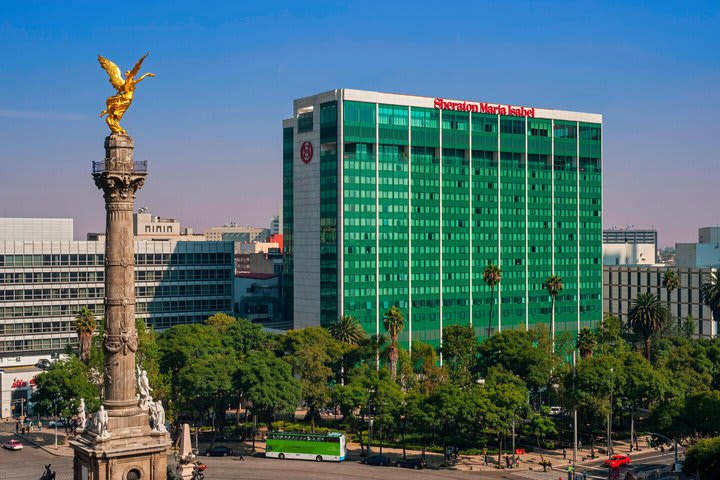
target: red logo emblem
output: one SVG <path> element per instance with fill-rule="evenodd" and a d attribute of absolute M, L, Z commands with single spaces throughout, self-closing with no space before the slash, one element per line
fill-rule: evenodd
<path fill-rule="evenodd" d="M 309 164 L 313 157 L 313 153 L 314 153 L 312 144 L 308 141 L 306 141 L 301 145 L 300 154 L 301 159 L 305 164 Z"/>

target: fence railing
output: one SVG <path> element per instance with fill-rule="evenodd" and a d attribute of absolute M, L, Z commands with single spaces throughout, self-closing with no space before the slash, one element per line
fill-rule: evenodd
<path fill-rule="evenodd" d="M 92 170 L 92 174 L 97 174 L 112 171 L 123 171 L 128 168 L 120 162 L 111 160 L 109 161 L 103 160 L 105 161 L 93 161 Z M 147 173 L 147 161 L 136 161 L 132 163 L 132 173 Z"/>

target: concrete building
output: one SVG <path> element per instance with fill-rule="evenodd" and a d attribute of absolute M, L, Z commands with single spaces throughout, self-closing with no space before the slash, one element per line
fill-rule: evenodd
<path fill-rule="evenodd" d="M 334 322 L 340 314 L 356 316 L 368 334 L 382 333 L 382 315 L 393 305 L 399 307 L 408 322 L 400 340 L 406 346 L 416 339 L 440 347 L 443 327 L 455 324 L 472 325 L 480 338 L 504 329 L 525 329 L 551 322 L 551 301 L 542 284 L 551 273 L 562 276 L 565 288 L 556 301 L 556 330 L 574 331 L 602 320 L 602 115 L 480 102 L 341 89 L 295 100 L 292 117 L 283 121 L 283 166 L 284 304 L 295 328 Z M 495 291 L 493 317 L 488 328 L 491 293 L 483 280 L 483 270 L 489 263 L 501 266 L 504 278 Z"/>
<path fill-rule="evenodd" d="M 701 303 L 700 288 L 707 276 L 714 269 L 706 268 L 692 268 L 661 266 L 637 265 L 603 266 L 603 311 L 619 316 L 623 322 L 627 323 L 627 316 L 632 302 L 639 293 L 649 292 L 654 293 L 664 302 L 668 302 L 667 291 L 661 286 L 665 273 L 672 270 L 678 273 L 681 285 L 679 289 L 673 292 L 669 300 L 669 304 L 672 316 L 676 319 L 685 320 L 690 314 L 697 324 L 697 334 L 702 337 L 713 337 L 717 335 L 717 319 L 713 319 L 711 309 Z"/>
<path fill-rule="evenodd" d="M 274 235 L 281 234 L 282 232 L 281 219 L 279 215 L 277 215 L 272 218 L 270 225 L 269 232 L 270 235 Z"/>
<path fill-rule="evenodd" d="M 651 265 L 656 263 L 657 259 L 657 232 L 654 230 L 626 230 L 603 230 L 603 265 Z"/>
<path fill-rule="evenodd" d="M 260 242 L 265 241 L 270 232 L 267 228 L 247 226 L 240 226 L 234 223 L 230 223 L 220 227 L 212 227 L 204 231 L 205 238 L 209 241 L 230 241 L 243 243 L 244 242 Z"/>
<path fill-rule="evenodd" d="M 234 291 L 234 311 L 235 315 L 255 323 L 260 323 L 269 328 L 282 329 L 292 328 L 290 323 L 282 321 L 282 311 L 280 301 L 280 275 L 276 273 L 242 273 L 235 276 Z"/>
<path fill-rule="evenodd" d="M 698 243 L 676 243 L 676 265 L 680 267 L 709 267 L 720 268 L 720 227 L 706 227 L 698 229 Z"/>
<path fill-rule="evenodd" d="M 82 241 L 18 242 L 0 242 L 0 368 L 7 366 L 32 365 L 39 360 L 77 344 L 77 335 L 73 326 L 74 317 L 80 307 L 88 306 L 100 319 L 103 315 L 104 283 L 104 242 Z M 232 313 L 232 290 L 234 274 L 233 245 L 228 242 L 189 242 L 167 240 L 163 241 L 135 241 L 136 315 L 159 330 L 181 323 L 201 322 L 216 312 Z"/>
<path fill-rule="evenodd" d="M 0 242 L 9 241 L 73 241 L 73 218 L 6 218 L 0 218 Z"/>

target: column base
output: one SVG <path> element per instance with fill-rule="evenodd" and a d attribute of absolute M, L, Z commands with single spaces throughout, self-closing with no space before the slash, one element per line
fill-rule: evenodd
<path fill-rule="evenodd" d="M 171 443 L 168 433 L 154 432 L 149 427 L 147 414 L 141 411 L 139 414 L 119 417 L 114 415 L 108 419 L 108 437 L 100 438 L 94 431 L 86 431 L 69 442 L 74 451 L 74 480 L 165 480 L 167 476 L 167 451 Z"/>

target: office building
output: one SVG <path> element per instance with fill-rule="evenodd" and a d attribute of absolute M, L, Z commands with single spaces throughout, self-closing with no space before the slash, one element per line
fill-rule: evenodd
<path fill-rule="evenodd" d="M 68 344 L 73 346 L 77 344 L 77 336 L 73 324 L 75 315 L 81 306 L 88 306 L 100 319 L 103 314 L 104 280 L 104 242 L 100 241 L 18 241 L 14 242 L 0 242 L 0 367 L 10 365 L 31 365 L 53 353 L 62 352 Z M 137 316 L 159 330 L 181 323 L 201 322 L 216 312 L 232 313 L 232 290 L 234 274 L 233 244 L 223 242 L 182 242 L 166 240 L 164 241 L 135 241 Z"/>
<path fill-rule="evenodd" d="M 0 218 L 0 242 L 9 241 L 73 241 L 73 218 L 6 218 Z"/>
<path fill-rule="evenodd" d="M 720 268 L 720 227 L 706 227 L 698 229 L 698 243 L 676 243 L 676 265 L 680 267 L 709 267 Z"/>
<path fill-rule="evenodd" d="M 283 230 L 284 242 L 283 303 L 296 328 L 333 322 L 340 314 L 356 316 L 368 334 L 383 333 L 382 317 L 393 304 L 399 307 L 407 321 L 401 340 L 406 346 L 415 339 L 441 346 L 443 327 L 455 324 L 472 325 L 480 338 L 500 329 L 527 329 L 539 323 L 551 325 L 551 301 L 542 284 L 553 273 L 563 278 L 565 288 L 556 301 L 556 329 L 573 331 L 600 321 L 602 313 L 602 181 L 601 115 L 470 101 L 463 101 L 343 89 L 295 100 L 292 118 L 283 121 Z M 490 264 L 499 264 L 503 271 L 502 283 L 495 289 L 493 319 L 488 319 L 492 293 L 483 281 L 483 269 Z"/>
<path fill-rule="evenodd" d="M 651 265 L 656 263 L 657 257 L 657 232 L 653 230 L 613 229 L 603 231 L 603 265 Z"/>
<path fill-rule="evenodd" d="M 711 309 L 702 303 L 700 293 L 701 285 L 707 281 L 707 277 L 714 269 L 708 268 L 669 266 L 632 265 L 610 266 L 605 265 L 603 269 L 603 311 L 616 315 L 626 324 L 632 301 L 641 293 L 650 292 L 655 294 L 664 302 L 669 304 L 672 319 L 685 321 L 688 316 L 692 316 L 697 325 L 696 330 L 697 335 L 701 337 L 715 337 L 717 333 L 717 319 L 713 319 Z M 680 288 L 672 292 L 668 300 L 667 290 L 662 287 L 663 278 L 668 271 L 676 271 L 680 281 Z"/>
<path fill-rule="evenodd" d="M 230 241 L 243 243 L 256 242 L 260 242 L 264 241 L 270 233 L 267 228 L 247 226 L 240 226 L 234 223 L 230 223 L 220 227 L 212 227 L 204 231 L 205 238 L 209 241 Z"/>

